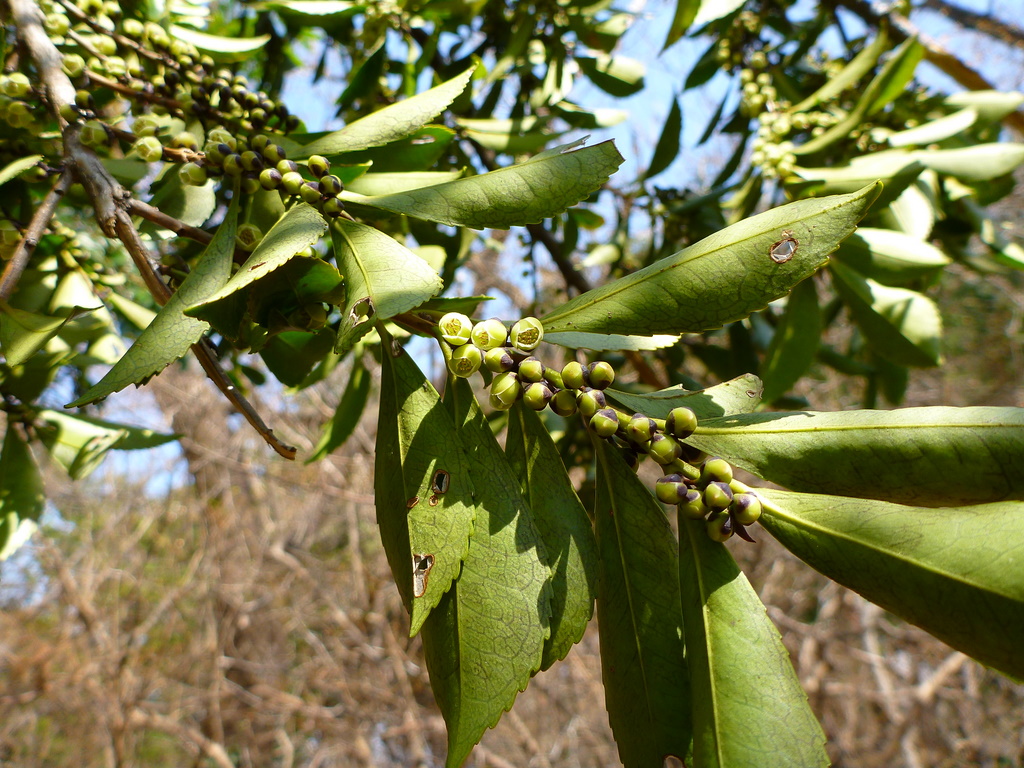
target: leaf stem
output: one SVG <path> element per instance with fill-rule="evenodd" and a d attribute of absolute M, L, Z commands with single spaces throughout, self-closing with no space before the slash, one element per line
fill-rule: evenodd
<path fill-rule="evenodd" d="M 17 245 L 0 278 L 0 300 L 6 301 L 10 298 L 28 263 L 32 253 L 53 215 L 57 205 L 72 184 L 73 178 L 71 174 L 65 171 L 60 176 L 34 214 L 23 236 Z"/>

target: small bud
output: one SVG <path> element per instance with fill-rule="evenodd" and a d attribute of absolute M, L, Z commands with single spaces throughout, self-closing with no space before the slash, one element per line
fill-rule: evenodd
<path fill-rule="evenodd" d="M 550 402 L 555 394 L 545 382 L 534 382 L 525 387 L 523 394 L 523 398 L 524 404 L 531 409 L 539 411 L 544 409 Z"/>
<path fill-rule="evenodd" d="M 290 171 L 282 173 L 281 180 L 281 187 L 289 194 L 294 195 L 299 193 L 304 183 L 303 177 L 298 172 Z"/>
<path fill-rule="evenodd" d="M 242 166 L 246 171 L 258 173 L 262 171 L 264 166 L 263 160 L 261 156 L 252 150 L 248 150 L 241 154 L 241 162 Z"/>
<path fill-rule="evenodd" d="M 499 410 L 507 410 L 512 407 L 521 392 L 521 385 L 515 373 L 507 372 L 496 376 L 491 384 L 489 400 L 492 407 Z"/>
<path fill-rule="evenodd" d="M 452 346 L 460 346 L 468 343 L 471 338 L 473 327 L 472 321 L 464 313 L 450 312 L 441 317 L 438 325 L 443 339 Z"/>
<path fill-rule="evenodd" d="M 269 144 L 262 149 L 263 156 L 270 164 L 278 164 L 285 160 L 286 156 L 286 152 L 284 148 L 276 144 Z M 297 163 L 295 168 L 297 171 Z"/>
<path fill-rule="evenodd" d="M 330 168 L 330 163 L 325 157 L 318 155 L 311 155 L 307 161 L 307 166 L 313 176 L 319 179 L 328 173 Z"/>
<path fill-rule="evenodd" d="M 632 417 L 626 427 L 625 431 L 627 439 L 638 444 L 643 444 L 648 442 L 652 438 L 656 431 L 656 426 L 654 420 L 640 413 L 636 413 Z"/>
<path fill-rule="evenodd" d="M 607 406 L 606 400 L 604 394 L 599 390 L 589 390 L 579 394 L 577 398 L 577 405 L 580 412 L 585 418 L 589 419 L 598 411 Z"/>
<path fill-rule="evenodd" d="M 752 493 L 741 493 L 735 494 L 730 508 L 730 512 L 734 520 L 741 525 L 749 525 L 757 521 L 761 515 L 762 511 L 762 504 L 758 496 Z"/>
<path fill-rule="evenodd" d="M 248 252 L 253 251 L 262 239 L 263 235 L 262 231 L 255 225 L 246 223 L 238 226 L 236 237 L 236 246 L 241 250 Z"/>
<path fill-rule="evenodd" d="M 678 407 L 670 411 L 666 419 L 666 431 L 673 436 L 680 439 L 684 439 L 692 434 L 695 430 L 697 426 L 697 418 L 695 414 L 691 409 L 684 407 Z"/>
<path fill-rule="evenodd" d="M 480 349 L 471 344 L 465 344 L 454 349 L 448 367 L 452 374 L 459 377 L 466 378 L 477 372 L 480 368 L 482 363 L 483 355 Z"/>
<path fill-rule="evenodd" d="M 544 378 L 545 366 L 537 357 L 528 357 L 520 363 L 519 368 L 520 379 L 525 382 L 541 382 Z"/>
<path fill-rule="evenodd" d="M 195 151 L 199 151 L 199 142 L 195 135 L 188 131 L 182 131 L 175 135 L 170 142 L 171 146 L 176 148 L 189 149 Z"/>
<path fill-rule="evenodd" d="M 496 373 L 500 373 L 512 370 L 515 366 L 515 362 L 508 349 L 503 347 L 497 347 L 492 349 L 488 349 L 484 356 L 484 365 L 489 370 Z"/>
<path fill-rule="evenodd" d="M 280 187 L 282 180 L 282 175 L 274 168 L 267 168 L 260 172 L 259 181 L 262 187 L 267 190 L 274 190 Z"/>
<path fill-rule="evenodd" d="M 263 134 L 256 134 L 249 139 L 248 144 L 250 150 L 262 153 L 269 143 L 269 139 L 267 135 Z"/>
<path fill-rule="evenodd" d="M 703 500 L 703 496 L 699 490 L 690 488 L 682 498 L 679 503 L 679 512 L 685 517 L 689 519 L 701 519 L 707 516 L 709 511 Z"/>
<path fill-rule="evenodd" d="M 504 346 L 507 340 L 508 332 L 504 324 L 496 318 L 491 319 L 479 322 L 474 325 L 472 333 L 472 339 L 473 343 L 485 350 L 488 350 Z"/>
<path fill-rule="evenodd" d="M 658 433 L 653 436 L 648 447 L 648 453 L 656 462 L 664 466 L 670 464 L 679 458 L 681 454 L 681 450 L 678 443 L 674 438 Z"/>
<path fill-rule="evenodd" d="M 97 120 L 89 120 L 81 127 L 80 138 L 81 142 L 86 146 L 91 147 L 96 147 L 105 146 L 108 142 L 108 135 L 105 127 L 103 123 Z"/>
<path fill-rule="evenodd" d="M 552 399 L 549 404 L 552 411 L 559 416 L 566 418 L 575 414 L 577 410 L 576 393 L 568 389 L 564 389 L 557 392 Z"/>
<path fill-rule="evenodd" d="M 720 458 L 709 458 L 703 464 L 698 485 L 703 488 L 716 481 L 727 484 L 733 480 L 733 468 L 728 462 Z"/>
<path fill-rule="evenodd" d="M 729 485 L 723 482 L 716 481 L 711 483 L 704 489 L 703 498 L 705 505 L 710 509 L 714 511 L 727 509 L 732 503 L 734 494 Z"/>
<path fill-rule="evenodd" d="M 253 174 L 246 174 L 241 178 L 240 191 L 246 195 L 253 195 L 261 189 L 261 185 L 257 177 Z"/>
<path fill-rule="evenodd" d="M 236 177 L 241 176 L 244 171 L 244 169 L 241 163 L 241 157 L 237 154 L 229 154 L 223 160 L 222 167 L 226 175 Z"/>
<path fill-rule="evenodd" d="M 206 183 L 208 177 L 205 168 L 193 162 L 183 164 L 179 170 L 179 174 L 184 184 L 194 186 L 201 186 Z"/>
<path fill-rule="evenodd" d="M 141 160 L 146 163 L 157 162 L 162 159 L 163 147 L 159 139 L 155 136 L 145 136 L 137 140 L 133 146 L 134 150 Z"/>
<path fill-rule="evenodd" d="M 284 175 L 291 172 L 298 173 L 299 171 L 299 165 L 291 160 L 283 159 L 278 161 L 275 168 Z"/>
<path fill-rule="evenodd" d="M 712 540 L 722 543 L 729 539 L 733 534 L 732 521 L 729 515 L 723 511 L 713 511 L 707 520 L 706 525 L 707 534 Z"/>
<path fill-rule="evenodd" d="M 512 327 L 510 334 L 510 339 L 513 346 L 523 351 L 532 351 L 538 346 L 543 338 L 543 327 L 538 319 L 531 317 L 526 317 L 516 322 Z"/>
<path fill-rule="evenodd" d="M 590 419 L 589 423 L 592 430 L 601 437 L 607 438 L 612 436 L 618 431 L 619 423 L 616 411 L 611 408 L 603 408 L 595 413 Z"/>
<path fill-rule="evenodd" d="M 664 476 L 655 482 L 655 493 L 658 499 L 666 504 L 675 505 L 681 502 L 689 489 L 684 482 L 682 476 L 677 473 Z"/>
<path fill-rule="evenodd" d="M 28 95 L 31 90 L 31 84 L 28 78 L 24 73 L 18 72 L 14 72 L 6 75 L 0 75 L 0 93 L 11 98 L 19 99 Z"/>
<path fill-rule="evenodd" d="M 78 54 L 64 54 L 62 60 L 62 70 L 72 79 L 76 79 L 84 73 L 86 66 L 84 58 Z"/>
<path fill-rule="evenodd" d="M 330 197 L 322 202 L 322 210 L 325 215 L 333 218 L 341 215 L 345 208 L 344 203 L 342 200 L 336 197 Z"/>
<path fill-rule="evenodd" d="M 572 390 L 578 390 L 585 386 L 589 386 L 589 376 L 585 368 L 579 363 L 575 361 L 571 361 L 562 368 L 561 375 L 565 387 Z"/>
<path fill-rule="evenodd" d="M 344 190 L 344 186 L 341 180 L 338 176 L 328 174 L 320 178 L 320 184 L 323 194 L 331 196 L 337 196 Z"/>
<path fill-rule="evenodd" d="M 614 370 L 609 363 L 603 361 L 599 361 L 590 365 L 588 370 L 592 387 L 603 390 L 612 384 L 614 380 Z"/>
<path fill-rule="evenodd" d="M 299 192 L 300 197 L 307 203 L 312 205 L 318 202 L 321 197 L 320 189 L 317 182 L 311 182 L 307 181 L 300 187 Z"/>

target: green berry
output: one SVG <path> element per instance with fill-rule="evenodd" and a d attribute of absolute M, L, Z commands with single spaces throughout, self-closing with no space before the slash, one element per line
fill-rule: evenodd
<path fill-rule="evenodd" d="M 544 409 L 550 402 L 554 395 L 550 387 L 544 382 L 534 382 L 527 385 L 523 393 L 523 401 L 526 406 L 532 409 L 539 411 Z"/>
<path fill-rule="evenodd" d="M 568 389 L 564 389 L 555 393 L 549 404 L 552 411 L 560 417 L 567 418 L 576 413 L 577 409 L 576 393 Z"/>
<path fill-rule="evenodd" d="M 489 370 L 496 373 L 500 373 L 512 370 L 515 366 L 515 362 L 508 349 L 503 347 L 497 347 L 492 349 L 488 349 L 484 356 L 484 366 Z"/>
<path fill-rule="evenodd" d="M 134 150 L 143 161 L 148 163 L 153 162 L 157 162 L 162 159 L 163 149 L 162 144 L 158 138 L 154 136 L 145 136 L 137 140 L 133 146 Z"/>
<path fill-rule="evenodd" d="M 710 484 L 704 489 L 703 498 L 705 505 L 710 509 L 714 511 L 727 509 L 732 503 L 734 494 L 729 485 L 723 482 L 715 481 Z"/>
<path fill-rule="evenodd" d="M 286 159 L 286 152 L 282 146 L 275 144 L 269 144 L 261 150 L 264 157 L 268 163 L 274 164 L 278 164 Z M 295 169 L 296 171 L 299 165 L 295 162 Z"/>
<path fill-rule="evenodd" d="M 253 251 L 262 239 L 263 235 L 262 231 L 255 225 L 246 223 L 238 226 L 236 237 L 236 246 L 240 249 L 247 252 Z"/>
<path fill-rule="evenodd" d="M 762 511 L 762 504 L 758 496 L 752 493 L 740 493 L 735 495 L 729 509 L 734 521 L 742 525 L 749 525 L 757 521 L 761 515 Z"/>
<path fill-rule="evenodd" d="M 136 19 L 130 18 L 124 20 L 122 24 L 122 33 L 127 37 L 134 40 L 140 40 L 144 34 L 145 28 L 142 22 L 141 22 Z"/>
<path fill-rule="evenodd" d="M 472 339 L 473 343 L 485 350 L 488 350 L 504 346 L 508 335 L 508 331 L 503 323 L 496 318 L 492 318 L 477 323 L 473 326 L 472 335 Z"/>
<path fill-rule="evenodd" d="M 579 390 L 585 386 L 589 386 L 589 377 L 587 372 L 583 365 L 575 361 L 571 361 L 563 367 L 561 374 L 562 380 L 565 387 L 572 390 Z"/>
<path fill-rule="evenodd" d="M 609 363 L 603 361 L 599 361 L 590 365 L 588 371 L 592 387 L 603 390 L 612 384 L 614 380 L 614 370 Z"/>
<path fill-rule="evenodd" d="M 4 219 L 0 219 L 0 246 L 8 248 L 17 244 L 21 239 L 21 233 L 10 220 Z"/>
<path fill-rule="evenodd" d="M 656 426 L 654 420 L 640 413 L 636 413 L 631 418 L 625 429 L 627 439 L 638 444 L 643 444 L 651 440 L 656 431 Z"/>
<path fill-rule="evenodd" d="M 320 178 L 320 183 L 323 194 L 330 196 L 337 196 L 344 190 L 344 186 L 341 180 L 338 176 L 328 174 Z"/>
<path fill-rule="evenodd" d="M 247 171 L 257 173 L 262 172 L 264 165 L 263 160 L 261 156 L 252 150 L 244 151 L 240 156 L 242 167 Z"/>
<path fill-rule="evenodd" d="M 705 487 L 714 482 L 719 482 L 727 484 L 731 482 L 733 478 L 733 468 L 728 462 L 720 458 L 709 458 L 704 463 L 702 467 L 699 482 L 700 487 Z"/>
<path fill-rule="evenodd" d="M 532 351 L 538 346 L 543 338 L 543 327 L 538 319 L 531 317 L 526 317 L 516 322 L 512 327 L 510 333 L 510 339 L 513 346 L 523 351 Z"/>
<path fill-rule="evenodd" d="M 10 74 L 0 76 L 0 93 L 11 98 L 19 99 L 28 95 L 31 90 L 31 84 L 28 78 L 24 73 L 18 72 L 14 72 Z"/>
<path fill-rule="evenodd" d="M 84 59 L 80 54 L 64 54 L 62 58 L 62 69 L 70 78 L 75 79 L 79 77 L 85 72 L 86 64 Z"/>
<path fill-rule="evenodd" d="M 697 418 L 695 414 L 691 409 L 684 407 L 678 407 L 670 411 L 666 419 L 666 431 L 671 435 L 680 439 L 684 439 L 690 436 L 695 430 L 697 426 Z"/>
<path fill-rule="evenodd" d="M 489 400 L 491 406 L 498 410 L 509 410 L 518 398 L 521 392 L 521 385 L 516 374 L 512 372 L 506 372 L 496 376 L 491 384 Z"/>
<path fill-rule="evenodd" d="M 611 408 L 604 408 L 597 411 L 590 419 L 589 423 L 592 430 L 601 437 L 607 438 L 612 436 L 618 431 L 619 423 L 616 411 Z"/>
<path fill-rule="evenodd" d="M 281 180 L 281 186 L 288 194 L 293 195 L 298 194 L 304 183 L 303 177 L 298 172 L 290 171 L 282 173 Z"/>
<path fill-rule="evenodd" d="M 44 21 L 44 25 L 48 34 L 52 37 L 62 37 L 67 34 L 70 28 L 70 23 L 66 15 L 54 12 L 46 14 Z"/>
<path fill-rule="evenodd" d="M 713 511 L 707 520 L 706 525 L 707 534 L 713 540 L 720 543 L 724 542 L 730 538 L 733 534 L 732 521 L 728 513 L 721 511 Z"/>
<path fill-rule="evenodd" d="M 252 174 L 246 174 L 241 178 L 240 189 L 244 195 L 253 195 L 261 189 L 261 185 L 257 177 Z"/>
<path fill-rule="evenodd" d="M 580 412 L 584 418 L 589 419 L 600 410 L 607 407 L 605 396 L 600 390 L 588 390 L 579 394 L 577 398 L 577 405 Z"/>
<path fill-rule="evenodd" d="M 689 519 L 701 519 L 707 516 L 709 511 L 703 500 L 703 496 L 699 490 L 690 487 L 679 501 L 679 510 L 682 515 Z"/>
<path fill-rule="evenodd" d="M 233 177 L 241 176 L 245 170 L 242 165 L 240 155 L 234 153 L 226 156 L 223 161 L 222 166 L 224 173 Z"/>
<path fill-rule="evenodd" d="M 295 162 L 287 159 L 283 159 L 278 161 L 275 167 L 283 175 L 290 173 L 299 173 L 299 165 Z"/>
<path fill-rule="evenodd" d="M 318 155 L 311 155 L 307 161 L 307 166 L 313 176 L 319 179 L 328 173 L 330 168 L 330 163 L 325 157 Z"/>
<path fill-rule="evenodd" d="M 689 490 L 684 481 L 682 475 L 674 473 L 662 477 L 656 481 L 655 488 L 655 493 L 658 499 L 664 503 L 672 505 L 679 504 Z"/>
<path fill-rule="evenodd" d="M 536 357 L 528 357 L 520 363 L 519 368 L 520 379 L 525 382 L 539 382 L 544 379 L 545 367 L 543 363 Z"/>
<path fill-rule="evenodd" d="M 265 148 L 269 145 L 269 137 L 264 134 L 258 134 L 251 137 L 248 142 L 248 145 L 251 150 L 262 153 Z"/>
<path fill-rule="evenodd" d="M 336 217 L 341 215 L 345 207 L 343 201 L 336 197 L 330 197 L 323 201 L 322 208 L 324 214 L 331 217 Z"/>
<path fill-rule="evenodd" d="M 182 180 L 186 185 L 197 186 L 202 186 L 208 179 L 207 173 L 205 168 L 193 162 L 190 162 L 183 165 L 179 170 L 179 174 Z"/>
<path fill-rule="evenodd" d="M 482 365 L 483 355 L 480 349 L 471 344 L 465 344 L 454 349 L 448 364 L 449 371 L 454 375 L 459 377 L 466 378 L 472 375 L 478 371 Z"/>
<path fill-rule="evenodd" d="M 679 444 L 674 438 L 658 433 L 653 436 L 648 446 L 648 454 L 658 463 L 664 466 L 670 464 L 678 459 L 681 454 L 681 449 Z"/>
<path fill-rule="evenodd" d="M 237 140 L 234 135 L 222 126 L 219 126 L 212 129 L 207 136 L 207 141 L 219 144 L 226 144 L 229 150 L 224 154 L 232 153 L 237 150 Z"/>
<path fill-rule="evenodd" d="M 195 151 L 199 151 L 199 142 L 195 135 L 188 131 L 182 131 L 175 135 L 170 142 L 171 146 L 175 148 L 189 149 Z"/>
<path fill-rule="evenodd" d="M 473 324 L 469 317 L 461 313 L 450 312 L 441 317 L 438 324 L 442 337 L 447 343 L 453 346 L 460 346 L 468 343 L 471 339 Z"/>
<path fill-rule="evenodd" d="M 92 147 L 96 147 L 105 146 L 108 142 L 108 135 L 105 127 L 103 123 L 97 120 L 89 120 L 81 127 L 80 137 L 81 141 L 85 146 Z M 17 102 L 8 109 L 9 116 Z"/>
<path fill-rule="evenodd" d="M 308 181 L 303 183 L 299 190 L 300 197 L 307 203 L 312 205 L 316 203 L 320 200 L 321 196 L 319 185 L 317 182 L 312 182 Z"/>

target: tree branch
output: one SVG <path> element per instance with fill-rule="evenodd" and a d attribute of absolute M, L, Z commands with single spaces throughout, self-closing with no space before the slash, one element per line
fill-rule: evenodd
<path fill-rule="evenodd" d="M 923 0 L 919 7 L 938 12 L 963 27 L 975 30 L 981 33 L 999 40 L 1013 47 L 1024 47 L 1024 30 L 1012 24 L 994 18 L 990 15 L 983 15 L 961 7 L 953 5 L 945 0 Z"/>
<path fill-rule="evenodd" d="M 72 184 L 72 175 L 64 171 L 35 212 L 29 225 L 7 264 L 0 279 L 0 300 L 7 301 L 11 296 L 27 264 L 34 249 L 52 217 L 57 205 Z"/>

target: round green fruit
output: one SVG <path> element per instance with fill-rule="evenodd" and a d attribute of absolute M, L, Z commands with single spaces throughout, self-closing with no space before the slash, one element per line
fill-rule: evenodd
<path fill-rule="evenodd" d="M 453 346 L 460 346 L 468 343 L 472 337 L 473 324 L 469 317 L 461 313 L 449 312 L 442 316 L 438 323 L 442 338 L 449 344 Z"/>

